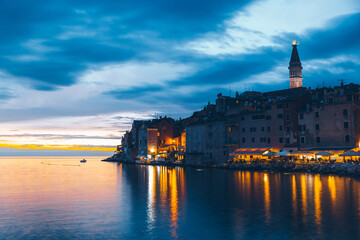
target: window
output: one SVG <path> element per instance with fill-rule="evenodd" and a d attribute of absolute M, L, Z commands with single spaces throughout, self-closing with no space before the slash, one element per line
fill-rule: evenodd
<path fill-rule="evenodd" d="M 269 145 L 271 142 L 271 138 L 268 138 L 268 141 L 267 141 Z"/>
<path fill-rule="evenodd" d="M 252 138 L 252 143 L 256 142 L 255 141 L 255 138 L 253 136 Z"/>
<path fill-rule="evenodd" d="M 349 123 L 348 122 L 344 122 L 344 129 L 348 129 L 349 127 Z"/>
<path fill-rule="evenodd" d="M 317 124 L 315 126 L 316 131 L 319 131 L 320 130 L 320 126 L 321 125 Z"/>
<path fill-rule="evenodd" d="M 266 120 L 271 120 L 271 115 L 266 115 Z"/>
<path fill-rule="evenodd" d="M 291 119 L 289 114 L 287 114 L 286 117 L 286 121 L 290 121 L 290 119 Z"/>
<path fill-rule="evenodd" d="M 264 132 L 265 131 L 265 127 L 261 127 L 261 131 Z"/>
<path fill-rule="evenodd" d="M 225 152 L 224 150 L 224 156 L 228 155 L 227 154 L 226 150 Z"/>
<path fill-rule="evenodd" d="M 245 117 L 241 117 L 241 121 L 244 121 L 245 119 Z"/>
<path fill-rule="evenodd" d="M 329 98 L 328 101 L 329 104 L 331 104 L 335 101 L 334 100 L 333 98 Z"/>
<path fill-rule="evenodd" d="M 242 131 L 243 132 L 245 132 L 245 128 L 243 126 Z"/>
<path fill-rule="evenodd" d="M 261 137 L 263 138 L 260 138 L 260 142 L 266 142 L 266 138 L 265 137 Z"/>
<path fill-rule="evenodd" d="M 286 138 L 286 143 L 289 144 L 290 144 L 290 138 Z"/>
<path fill-rule="evenodd" d="M 316 137 L 316 143 L 320 143 L 320 137 Z"/>
<path fill-rule="evenodd" d="M 231 126 L 230 128 L 229 126 L 227 129 L 228 132 L 231 132 L 232 130 Z"/>
<path fill-rule="evenodd" d="M 271 110 L 271 106 L 270 105 L 266 105 L 268 106 L 265 106 L 266 111 L 267 110 Z"/>
<path fill-rule="evenodd" d="M 345 142 L 350 142 L 350 137 L 351 136 L 347 135 L 345 137 Z"/>
<path fill-rule="evenodd" d="M 283 114 L 279 114 L 277 115 L 278 119 L 282 119 L 283 118 Z"/>
<path fill-rule="evenodd" d="M 242 140 L 242 143 L 245 143 L 245 138 L 243 136 Z"/>
<path fill-rule="evenodd" d="M 277 109 L 282 109 L 283 108 L 283 104 L 279 103 L 281 104 L 277 104 Z"/>
<path fill-rule="evenodd" d="M 300 113 L 299 117 L 300 119 L 304 119 L 304 114 L 302 113 Z"/>
<path fill-rule="evenodd" d="M 348 109 L 343 109 L 343 116 L 348 116 Z"/>
<path fill-rule="evenodd" d="M 319 118 L 319 112 L 315 112 L 315 118 Z"/>
<path fill-rule="evenodd" d="M 350 102 L 352 102 L 352 95 L 348 95 L 347 97 L 347 101 Z"/>
<path fill-rule="evenodd" d="M 291 131 L 291 127 L 290 126 L 286 126 L 286 132 L 290 132 Z"/>
<path fill-rule="evenodd" d="M 286 109 L 290 109 L 290 103 L 286 103 L 285 107 L 286 105 Z"/>
<path fill-rule="evenodd" d="M 256 127 L 251 127 L 250 130 L 250 132 L 256 132 Z"/>
<path fill-rule="evenodd" d="M 271 127 L 269 125 L 267 128 L 268 133 L 269 132 L 271 131 Z"/>
<path fill-rule="evenodd" d="M 283 131 L 283 125 L 279 125 L 279 131 Z"/>
<path fill-rule="evenodd" d="M 299 131 L 306 131 L 306 125 L 299 125 Z"/>
<path fill-rule="evenodd" d="M 305 138 L 306 137 L 302 136 L 300 138 L 300 143 L 304 144 L 305 142 Z"/>
<path fill-rule="evenodd" d="M 279 137 L 279 143 L 283 143 L 283 137 Z"/>

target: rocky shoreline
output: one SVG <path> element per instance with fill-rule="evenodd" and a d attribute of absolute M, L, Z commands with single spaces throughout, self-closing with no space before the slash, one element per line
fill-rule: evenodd
<path fill-rule="evenodd" d="M 347 176 L 356 177 L 360 177 L 360 164 L 356 163 L 311 163 L 313 164 L 303 163 L 302 164 L 291 162 L 281 162 L 261 164 L 262 163 L 248 163 L 226 164 L 220 165 L 198 164 L 183 164 L 168 162 L 135 163 L 135 161 L 127 159 L 122 159 L 110 157 L 101 161 L 122 163 L 131 164 L 153 165 L 168 166 L 178 166 L 185 167 L 208 168 L 217 168 L 238 170 L 251 171 L 257 171 L 280 172 L 293 173 L 297 172 L 302 173 L 312 173 L 317 174 Z"/>

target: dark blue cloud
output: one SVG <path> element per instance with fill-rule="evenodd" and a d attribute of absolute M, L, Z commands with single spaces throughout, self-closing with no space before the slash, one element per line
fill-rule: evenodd
<path fill-rule="evenodd" d="M 180 39 L 189 37 L 189 35 L 201 33 L 217 29 L 219 23 L 228 18 L 235 11 L 251 1 L 247 0 L 238 1 L 232 0 L 224 0 L 220 2 L 213 0 L 204 1 L 182 0 L 176 0 L 172 1 L 164 0 L 149 1 L 145 0 L 138 0 L 108 1 L 101 3 L 98 1 L 87 1 L 81 0 L 79 1 L 72 1 L 72 5 L 80 9 L 96 9 L 96 14 L 106 14 L 120 16 L 125 26 L 133 29 L 149 30 L 158 31 L 162 37 Z"/>
<path fill-rule="evenodd" d="M 68 86 L 76 83 L 76 76 L 87 68 L 88 64 L 126 61 L 132 59 L 159 61 L 175 60 L 181 62 L 199 64 L 201 70 L 193 76 L 169 83 L 167 87 L 199 85 L 218 85 L 239 82 L 256 74 L 267 71 L 285 59 L 289 59 L 291 50 L 289 45 L 289 52 L 268 48 L 258 49 L 257 54 L 241 56 L 219 58 L 208 56 L 197 56 L 193 53 L 176 50 L 173 46 L 211 31 L 220 31 L 222 22 L 251 1 L 224 0 L 220 2 L 214 0 L 204 1 L 182 0 L 173 1 L 165 0 L 148 1 L 144 0 L 103 1 L 87 0 L 47 1 L 41 0 L 35 2 L 5 0 L 0 2 L 0 35 L 5 37 L 0 37 L 0 68 L 16 76 L 26 77 L 34 80 L 31 84 L 31 88 L 47 91 L 56 90 L 60 86 Z M 325 30 L 310 31 L 302 37 L 299 49 L 301 60 L 310 60 L 314 58 L 324 58 L 346 53 L 360 54 L 360 13 L 335 19 Z M 161 92 L 163 88 L 149 84 L 149 86 L 107 93 L 119 99 L 134 98 L 155 92 Z M 37 52 L 24 44 L 32 39 L 45 39 L 41 44 L 54 50 L 47 52 Z M 94 35 L 73 37 L 68 39 L 59 37 L 67 31 L 90 31 Z M 358 72 L 356 63 L 345 62 L 338 65 L 344 68 L 354 69 L 353 73 L 341 74 L 353 79 Z M 30 62 L 16 61 L 11 57 L 30 55 L 40 56 L 40 60 Z M 276 41 L 282 45 L 289 44 L 289 39 L 296 37 L 289 34 L 276 37 Z M 306 74 L 306 68 L 303 75 L 310 79 L 319 78 L 318 74 Z M 156 59 L 153 58 L 156 51 Z M 110 21 L 105 19 L 111 17 Z"/>
<path fill-rule="evenodd" d="M 0 64 L 0 68 L 14 75 L 30 78 L 36 81 L 31 85 L 36 89 L 45 90 L 57 89 L 56 86 L 65 86 L 74 84 L 76 80 L 74 76 L 85 68 L 84 64 L 128 60 L 135 57 L 141 58 L 147 56 L 146 52 L 177 52 L 162 44 L 156 47 L 157 39 L 172 39 L 176 41 L 190 38 L 198 34 L 217 29 L 219 23 L 228 18 L 234 12 L 250 1 L 223 0 L 220 5 L 218 1 L 211 0 L 205 2 L 201 1 L 180 0 L 176 1 L 159 0 L 155 2 L 143 0 L 133 1 L 128 0 L 120 1 L 95 1 L 91 0 L 59 1 L 50 2 L 43 0 L 34 2 L 5 0 L 0 2 L 0 37 Z M 37 52 L 23 44 L 33 39 L 44 39 L 43 45 L 53 47 L 57 51 L 45 52 Z M 94 31 L 93 35 L 68 39 L 60 37 L 67 31 Z M 23 55 L 37 56 L 45 59 L 34 62 L 17 61 L 13 59 Z M 135 35 L 146 32 L 145 37 L 137 39 Z M 120 37 L 131 33 L 134 37 L 130 38 Z M 150 43 L 154 48 L 149 48 Z M 105 19 L 111 17 L 110 21 Z"/>
<path fill-rule="evenodd" d="M 276 52 L 269 50 L 266 52 L 264 52 L 260 55 L 247 55 L 241 58 L 237 58 L 228 60 L 217 61 L 212 64 L 207 68 L 201 71 L 195 75 L 177 82 L 171 82 L 172 85 L 205 85 L 209 84 L 214 85 L 218 84 L 221 85 L 225 84 L 229 84 L 240 81 L 249 77 L 252 75 L 257 74 L 270 70 L 273 66 L 277 64 L 277 59 L 285 57 L 284 53 L 280 51 Z"/>
<path fill-rule="evenodd" d="M 134 87 L 129 89 L 121 90 L 115 90 L 103 93 L 105 94 L 103 95 L 110 95 L 118 99 L 132 99 L 146 97 L 148 94 L 157 93 L 165 90 L 163 86 L 157 85 L 145 85 L 147 86 L 138 87 Z"/>
<path fill-rule="evenodd" d="M 326 58 L 341 54 L 354 54 L 358 55 L 360 52 L 360 13 L 356 14 L 348 15 L 337 18 L 332 21 L 327 29 L 314 31 L 310 31 L 302 41 L 301 45 L 303 58 L 305 59 L 318 58 Z"/>

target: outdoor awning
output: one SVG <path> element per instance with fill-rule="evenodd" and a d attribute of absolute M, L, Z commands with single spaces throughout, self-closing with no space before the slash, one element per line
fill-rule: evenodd
<path fill-rule="evenodd" d="M 338 155 L 341 156 L 345 156 L 343 157 L 348 156 L 360 156 L 360 153 L 358 152 L 356 152 L 352 150 L 349 151 Z"/>
<path fill-rule="evenodd" d="M 263 155 L 263 156 L 267 156 L 270 157 L 275 155 L 276 153 L 277 152 L 267 151 L 269 152 L 265 152 Z"/>
<path fill-rule="evenodd" d="M 230 153 L 230 155 L 263 155 L 267 150 L 268 152 L 270 148 L 239 148 L 234 151 L 235 152 Z"/>
<path fill-rule="evenodd" d="M 316 154 L 312 151 L 295 151 L 297 152 L 293 152 L 290 154 L 295 155 L 312 155 Z"/>
<path fill-rule="evenodd" d="M 330 156 L 334 155 L 334 154 L 324 151 L 320 152 L 314 154 L 316 155 L 325 156 Z"/>
<path fill-rule="evenodd" d="M 280 152 L 275 154 L 275 156 L 287 156 L 291 154 L 287 151 L 285 150 L 284 150 Z"/>

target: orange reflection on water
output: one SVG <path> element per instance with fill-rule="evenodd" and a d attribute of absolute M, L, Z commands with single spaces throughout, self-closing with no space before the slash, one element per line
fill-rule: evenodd
<path fill-rule="evenodd" d="M 149 166 L 148 171 L 148 207 L 147 211 L 148 223 L 148 228 L 151 229 L 153 228 L 153 225 L 155 221 L 155 211 L 156 191 L 156 171 L 155 167 L 151 166 Z"/>
<path fill-rule="evenodd" d="M 160 167 L 160 194 L 161 204 L 164 205 L 166 204 L 168 188 L 168 178 L 167 171 L 168 171 L 167 167 Z"/>
<path fill-rule="evenodd" d="M 307 176 L 303 175 L 301 177 L 301 199 L 302 207 L 302 211 L 304 222 L 306 222 L 308 206 L 307 205 L 307 190 L 306 181 L 306 177 Z"/>
<path fill-rule="evenodd" d="M 329 176 L 328 179 L 328 187 L 329 189 L 332 202 L 334 205 L 336 202 L 336 185 L 334 176 Z"/>
<path fill-rule="evenodd" d="M 271 216 L 270 213 L 270 206 L 271 202 L 270 197 L 270 185 L 268 177 L 269 177 L 267 173 L 265 173 L 264 176 L 264 196 L 265 212 L 267 221 L 269 221 Z"/>
<path fill-rule="evenodd" d="M 170 230 L 173 238 L 178 238 L 177 234 L 179 215 L 179 197 L 184 198 L 185 192 L 185 181 L 184 172 L 183 168 L 171 169 L 167 167 L 161 166 L 147 166 L 148 170 L 148 229 L 151 230 L 154 228 L 154 223 L 157 221 L 156 216 L 160 216 L 158 218 L 164 214 L 169 213 L 170 225 Z M 156 213 L 157 200 L 160 200 L 160 213 Z"/>
<path fill-rule="evenodd" d="M 171 218 L 172 236 L 177 239 L 177 235 L 176 230 L 178 227 L 178 214 L 179 216 L 178 207 L 178 189 L 177 191 L 178 186 L 177 181 L 176 171 L 177 170 L 173 169 L 169 171 L 170 193 L 170 202 Z"/>
<path fill-rule="evenodd" d="M 297 216 L 297 193 L 296 182 L 296 178 L 294 174 L 292 177 L 292 206 L 294 213 L 294 217 Z"/>
<path fill-rule="evenodd" d="M 321 180 L 319 175 L 316 175 L 314 179 L 314 208 L 315 218 L 315 222 L 318 227 L 319 231 L 321 230 L 321 203 L 322 185 Z"/>

